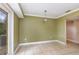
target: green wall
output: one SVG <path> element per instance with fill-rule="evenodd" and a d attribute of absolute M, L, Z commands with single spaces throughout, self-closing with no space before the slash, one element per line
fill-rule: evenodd
<path fill-rule="evenodd" d="M 59 40 L 66 42 L 66 21 L 69 20 L 76 20 L 74 19 L 78 16 L 79 18 L 79 11 L 78 11 L 71 13 L 64 16 L 56 20 L 57 24 L 57 39 L 61 39 Z"/>
<path fill-rule="evenodd" d="M 66 20 L 62 19 L 57 19 L 56 22 L 57 27 L 56 28 L 56 39 L 64 42 L 66 41 Z"/>
<path fill-rule="evenodd" d="M 35 17 L 25 16 L 25 18 L 21 19 L 20 20 L 20 30 L 19 28 L 20 32 L 19 30 L 20 36 L 19 35 L 20 39 L 20 43 L 29 42 L 42 41 L 48 40 L 52 40 L 53 39 L 54 40 L 56 35 L 55 32 L 56 32 L 55 27 L 56 27 L 55 24 L 55 20 L 51 19 L 47 19 L 49 20 L 46 22 L 43 21 L 43 18 Z"/>
<path fill-rule="evenodd" d="M 46 22 L 43 21 L 43 18 L 36 17 L 26 16 L 22 19 L 20 19 L 19 28 L 19 41 L 20 43 L 29 42 L 41 41 L 50 40 L 59 40 L 65 42 L 66 42 L 66 20 L 73 19 L 77 16 L 79 16 L 79 11 L 72 13 L 64 16 L 58 19 L 48 19 L 48 21 Z"/>
<path fill-rule="evenodd" d="M 14 17 L 14 48 L 15 50 L 19 42 L 19 20 L 17 16 L 15 14 Z"/>

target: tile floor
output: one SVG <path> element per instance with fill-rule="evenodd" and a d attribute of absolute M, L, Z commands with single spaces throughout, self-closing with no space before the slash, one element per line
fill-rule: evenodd
<path fill-rule="evenodd" d="M 0 55 L 6 55 L 7 53 L 7 49 L 4 45 L 3 47 L 0 47 Z"/>
<path fill-rule="evenodd" d="M 20 46 L 19 50 L 17 51 L 16 55 L 79 55 L 79 45 L 77 44 L 75 44 L 71 42 L 67 42 L 67 46 L 65 46 L 57 42 L 50 42 L 52 43 L 47 43 L 39 44 L 35 45 L 37 44 L 30 45 L 26 45 Z"/>

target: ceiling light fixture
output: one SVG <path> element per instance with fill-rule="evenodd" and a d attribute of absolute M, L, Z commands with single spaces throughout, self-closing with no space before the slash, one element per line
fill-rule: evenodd
<path fill-rule="evenodd" d="M 46 17 L 47 15 L 47 10 L 44 10 L 44 16 L 45 16 L 44 20 L 46 23 L 47 19 Z"/>

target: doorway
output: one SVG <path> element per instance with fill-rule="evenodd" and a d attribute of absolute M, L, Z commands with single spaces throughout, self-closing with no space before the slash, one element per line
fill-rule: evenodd
<path fill-rule="evenodd" d="M 69 45 L 70 42 L 75 43 L 77 39 L 77 31 L 76 24 L 76 20 L 67 20 L 66 23 L 66 41 Z"/>
<path fill-rule="evenodd" d="M 0 55 L 6 55 L 8 51 L 7 44 L 7 28 L 8 30 L 7 22 L 8 18 L 7 20 L 8 16 L 8 13 L 6 12 L 2 9 L 0 9 Z"/>

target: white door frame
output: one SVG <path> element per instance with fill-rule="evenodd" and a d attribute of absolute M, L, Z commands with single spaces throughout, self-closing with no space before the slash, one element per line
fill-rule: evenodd
<path fill-rule="evenodd" d="M 7 38 L 8 42 L 7 40 L 8 45 L 7 49 L 8 47 L 8 54 L 12 55 L 13 53 L 14 55 L 14 43 L 13 45 L 14 41 L 14 13 L 8 5 L 7 3 L 0 3 L 0 8 L 7 12 L 8 14 L 8 40 Z"/>

